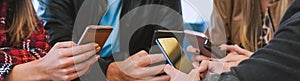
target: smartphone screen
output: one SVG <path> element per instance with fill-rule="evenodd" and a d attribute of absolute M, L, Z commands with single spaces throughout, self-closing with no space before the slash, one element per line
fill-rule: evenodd
<path fill-rule="evenodd" d="M 183 52 L 182 48 L 178 42 L 176 38 L 172 37 L 168 38 L 157 38 L 156 41 L 157 44 L 160 49 L 164 55 L 167 61 L 170 65 L 175 67 L 177 69 L 185 73 L 189 73 L 193 68 L 192 64 L 187 55 Z"/>
<path fill-rule="evenodd" d="M 211 45 L 209 40 L 208 39 L 208 38 L 204 33 L 192 31 L 190 30 L 185 30 L 184 32 L 186 37 L 187 37 L 188 40 L 191 45 L 195 48 L 199 49 L 201 53 L 202 54 L 206 56 L 211 57 L 211 48 L 210 44 Z"/>
<path fill-rule="evenodd" d="M 108 38 L 113 29 L 112 28 L 111 26 L 102 26 L 93 25 L 86 27 L 86 28 L 80 39 L 77 44 L 79 45 L 83 44 L 92 43 L 90 42 L 95 42 L 95 43 L 99 44 L 100 47 L 104 47 L 103 46 Z"/>
<path fill-rule="evenodd" d="M 208 57 L 219 58 L 225 57 L 223 55 L 225 54 L 222 54 L 226 52 L 218 49 L 220 48 L 214 49 L 213 48 L 213 47 L 207 36 L 203 33 L 190 30 L 185 30 L 184 32 L 186 37 L 191 45 L 195 48 L 199 49 L 201 54 Z"/>

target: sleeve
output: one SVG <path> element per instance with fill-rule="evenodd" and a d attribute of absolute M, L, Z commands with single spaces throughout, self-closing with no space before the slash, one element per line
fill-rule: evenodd
<path fill-rule="evenodd" d="M 49 41 L 49 42 L 52 47 L 55 43 L 64 41 L 68 41 L 72 40 L 72 37 L 73 27 L 76 17 L 77 13 L 81 6 L 84 0 L 39 0 L 39 7 L 37 13 L 40 19 L 43 20 L 45 28 L 51 37 Z M 114 61 L 106 60 L 99 60 L 98 62 L 105 75 L 107 70 L 107 69 L 110 63 Z"/>
<path fill-rule="evenodd" d="M 219 74 L 212 75 L 209 77 L 203 80 L 200 81 L 241 81 L 239 79 L 232 75 L 228 75 L 224 73 L 222 76 Z"/>
<path fill-rule="evenodd" d="M 76 11 L 74 7 L 73 1 L 79 1 L 77 0 L 39 0 L 39 4 L 37 13 L 40 19 L 43 20 L 45 29 L 46 29 L 51 37 L 49 41 L 50 45 L 52 46 L 57 42 L 68 41 L 72 40 L 73 25 L 75 21 L 76 15 Z"/>
<path fill-rule="evenodd" d="M 293 15 L 288 19 L 287 20 L 282 22 L 279 29 L 276 33 L 274 37 L 269 43 L 269 44 L 255 52 L 253 56 L 251 58 L 240 63 L 237 67 L 231 68 L 231 72 L 221 74 L 221 77 L 224 76 L 233 76 L 230 78 L 236 78 L 240 80 L 241 81 L 296 81 L 300 80 L 300 69 L 299 71 L 300 65 L 299 66 L 300 62 L 299 56 L 300 50 L 299 51 L 300 45 L 300 26 L 300 19 L 299 21 L 300 16 L 300 12 L 299 11 Z M 229 78 L 219 78 L 221 79 L 218 81 L 227 81 L 225 80 Z"/>
<path fill-rule="evenodd" d="M 50 49 L 51 48 L 48 44 L 47 42 L 48 38 L 47 34 L 43 27 L 41 27 L 31 34 L 27 40 L 23 41 L 22 45 L 7 47 L 1 47 L 0 50 L 0 81 L 4 81 L 6 76 L 10 73 L 14 66 L 18 65 L 19 64 L 25 63 L 41 58 L 46 55 L 46 54 Z M 22 47 L 19 47 L 20 46 Z"/>

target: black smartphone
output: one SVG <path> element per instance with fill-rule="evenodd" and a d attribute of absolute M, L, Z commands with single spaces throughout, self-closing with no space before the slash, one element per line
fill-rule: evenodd
<path fill-rule="evenodd" d="M 184 37 L 184 32 L 183 31 L 173 30 L 155 30 L 154 33 L 152 40 L 152 45 L 156 45 L 156 42 L 155 42 L 157 38 L 164 38 L 173 37 L 177 39 L 183 39 Z M 184 40 L 176 40 L 179 41 L 180 44 L 182 44 L 182 41 Z"/>
<path fill-rule="evenodd" d="M 186 55 L 182 49 L 181 45 L 180 44 L 177 40 L 177 39 L 173 37 L 168 37 L 170 38 L 158 38 L 157 37 L 156 42 L 159 48 L 162 52 L 166 59 L 167 63 L 179 70 L 183 72 L 188 74 L 193 68 L 194 70 L 194 68 L 190 60 L 187 55 Z"/>
<path fill-rule="evenodd" d="M 191 45 L 195 48 L 199 49 L 201 54 L 205 55 L 203 56 L 211 57 L 215 57 L 219 58 L 220 57 L 218 53 L 219 52 L 217 52 L 213 50 L 212 49 L 212 45 L 207 36 L 203 33 L 190 30 L 185 30 L 184 32 L 186 37 Z"/>

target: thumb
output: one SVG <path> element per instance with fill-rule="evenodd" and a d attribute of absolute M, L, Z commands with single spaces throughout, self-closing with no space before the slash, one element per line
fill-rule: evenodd
<path fill-rule="evenodd" d="M 199 72 L 202 73 L 207 71 L 209 66 L 209 64 L 210 62 L 206 60 L 203 60 L 201 63 L 199 68 L 198 69 Z"/>
<path fill-rule="evenodd" d="M 200 79 L 200 74 L 198 70 L 194 69 L 187 75 L 193 80 L 190 81 L 199 81 Z"/>
<path fill-rule="evenodd" d="M 172 77 L 176 77 L 176 75 L 179 71 L 175 68 L 171 66 L 168 64 L 167 64 L 164 69 L 165 73 L 171 77 L 172 79 Z"/>

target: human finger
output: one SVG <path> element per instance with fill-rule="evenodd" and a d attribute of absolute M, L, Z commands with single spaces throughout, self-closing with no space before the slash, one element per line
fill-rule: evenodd
<path fill-rule="evenodd" d="M 94 56 L 90 58 L 84 62 L 79 63 L 75 64 L 74 65 L 69 67 L 65 70 L 66 72 L 64 73 L 69 74 L 79 71 L 80 71 L 84 69 L 88 68 L 99 59 L 96 57 L 99 57 L 99 55 L 94 55 Z"/>
<path fill-rule="evenodd" d="M 75 79 L 85 74 L 89 69 L 90 68 L 85 68 L 85 69 L 75 72 L 65 77 L 66 78 L 65 81 L 70 81 Z"/>
<path fill-rule="evenodd" d="M 69 41 L 67 42 L 59 42 L 55 44 L 52 48 L 56 49 L 61 48 L 67 48 L 76 46 L 76 43 L 72 42 L 73 41 Z"/>
<path fill-rule="evenodd" d="M 85 53 L 74 56 L 72 57 L 74 58 L 70 58 L 68 59 L 73 59 L 74 61 L 74 63 L 79 63 L 84 61 L 90 58 L 91 58 L 91 57 L 96 55 L 96 51 L 95 50 L 91 50 L 87 52 L 85 52 Z"/>
<path fill-rule="evenodd" d="M 223 61 L 226 62 L 235 62 L 241 60 L 248 59 L 249 57 L 245 55 L 240 55 L 232 54 L 228 54 L 227 56 L 223 58 Z"/>
<path fill-rule="evenodd" d="M 68 76 L 66 80 L 69 80 L 67 81 L 72 80 L 79 77 L 80 76 L 84 75 L 89 69 L 91 65 L 97 61 L 99 59 L 96 59 L 97 55 L 95 55 L 94 58 L 92 58 L 87 61 L 80 63 L 81 64 L 76 64 L 74 68 L 73 67 L 73 71 L 75 68 L 75 72 L 72 73 L 68 75 Z"/>
<path fill-rule="evenodd" d="M 201 73 L 207 71 L 209 68 L 210 61 L 204 60 L 200 63 L 200 65 L 198 69 L 199 72 Z"/>
<path fill-rule="evenodd" d="M 74 56 L 85 53 L 86 52 L 93 50 L 95 50 L 95 47 L 100 45 L 97 44 L 95 43 L 90 43 L 82 45 L 81 45 L 71 48 L 66 48 L 65 50 L 71 51 L 70 50 L 73 52 L 73 55 L 67 55 L 70 56 Z"/>
<path fill-rule="evenodd" d="M 247 50 L 243 49 L 237 45 L 222 45 L 220 46 L 221 50 L 227 50 L 231 52 L 237 52 L 239 54 L 243 54 L 249 56 L 250 56 L 254 53 Z"/>
<path fill-rule="evenodd" d="M 200 64 L 200 62 L 192 62 L 193 67 L 195 68 L 199 68 Z"/>
<path fill-rule="evenodd" d="M 192 54 L 199 55 L 200 54 L 200 50 L 196 48 L 195 48 L 192 46 L 188 46 L 187 49 L 187 51 L 191 53 Z"/>
<path fill-rule="evenodd" d="M 188 74 L 188 78 L 192 79 L 189 81 L 199 81 L 200 79 L 200 72 L 198 70 L 194 69 Z"/>
<path fill-rule="evenodd" d="M 154 76 L 141 80 L 138 81 L 170 81 L 170 76 L 164 75 L 160 76 Z"/>
<path fill-rule="evenodd" d="M 144 67 L 137 70 L 135 70 L 129 73 L 125 73 L 128 74 L 130 74 L 131 77 L 136 78 L 144 78 L 149 76 L 153 76 L 158 74 L 163 73 L 163 68 L 164 70 L 165 65 L 158 65 L 156 66 L 148 67 Z"/>
<path fill-rule="evenodd" d="M 163 61 L 165 61 L 166 60 L 164 56 L 162 55 L 164 54 L 150 54 L 152 55 L 143 56 L 139 58 L 137 58 L 133 61 L 135 61 L 135 64 L 136 62 L 138 66 L 143 66 L 141 67 L 145 66 L 149 66 L 148 65 Z"/>
<path fill-rule="evenodd" d="M 164 68 L 165 73 L 171 77 L 172 78 L 174 78 L 178 75 L 176 74 L 180 72 L 180 71 L 171 66 L 167 64 Z"/>
<path fill-rule="evenodd" d="M 148 55 L 149 54 L 145 51 L 144 50 L 140 51 L 137 53 L 131 56 L 130 58 L 133 59 L 133 60 L 138 58 L 141 57 Z"/>
<path fill-rule="evenodd" d="M 203 60 L 212 60 L 210 59 L 212 58 L 201 55 L 193 55 L 192 58 L 193 61 L 196 62 L 201 62 Z"/>

